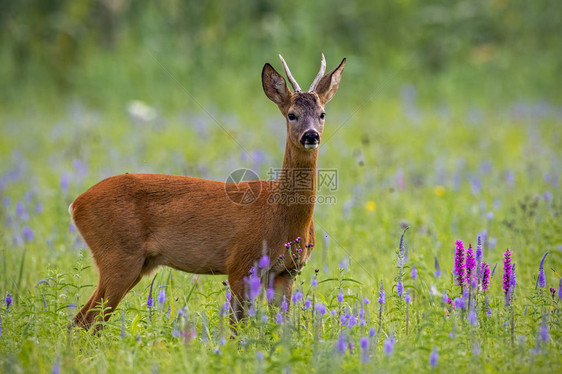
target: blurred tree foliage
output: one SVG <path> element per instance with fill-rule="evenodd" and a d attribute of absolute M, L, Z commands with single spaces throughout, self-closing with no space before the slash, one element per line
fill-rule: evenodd
<path fill-rule="evenodd" d="M 326 52 L 329 67 L 336 64 L 342 56 L 353 57 L 352 74 L 386 74 L 406 64 L 410 67 L 404 74 L 413 82 L 420 76 L 431 79 L 444 73 L 483 65 L 488 74 L 509 80 L 511 75 L 536 76 L 534 90 L 546 94 L 556 92 L 555 78 L 561 76 L 562 53 L 560 36 L 562 28 L 562 2 L 543 0 L 526 1 L 522 0 L 423 1 L 417 0 L 382 1 L 286 0 L 214 1 L 146 0 L 0 0 L 0 82 L 3 88 L 0 99 L 16 99 L 23 94 L 42 94 L 79 95 L 95 101 L 147 96 L 153 99 L 167 92 L 161 83 L 168 75 L 183 83 L 217 90 L 228 82 L 242 91 L 249 84 L 256 84 L 257 71 L 265 61 L 275 62 L 277 52 L 283 53 L 291 66 L 298 65 L 296 76 L 306 86 L 306 78 L 316 74 L 320 52 Z M 356 79 L 357 90 L 372 83 L 369 79 Z M 228 94 L 237 93 L 234 88 L 226 88 Z"/>

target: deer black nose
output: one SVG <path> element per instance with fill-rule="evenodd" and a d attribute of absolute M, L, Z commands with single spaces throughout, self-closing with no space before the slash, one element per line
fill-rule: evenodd
<path fill-rule="evenodd" d="M 320 136 L 317 131 L 313 130 L 308 130 L 310 131 L 305 132 L 300 140 L 302 145 L 307 149 L 316 148 L 318 147 L 320 140 Z"/>

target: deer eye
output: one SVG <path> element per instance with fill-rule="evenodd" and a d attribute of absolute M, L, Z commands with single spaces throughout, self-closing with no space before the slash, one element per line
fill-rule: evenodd
<path fill-rule="evenodd" d="M 289 113 L 288 115 L 288 119 L 291 121 L 293 121 L 297 119 L 296 115 L 292 113 Z"/>
<path fill-rule="evenodd" d="M 325 115 L 327 115 L 325 113 L 321 113 L 320 115 L 320 119 L 323 120 L 325 119 Z"/>

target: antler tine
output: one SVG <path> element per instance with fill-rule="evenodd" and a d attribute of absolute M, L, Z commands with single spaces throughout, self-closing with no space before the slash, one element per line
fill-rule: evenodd
<path fill-rule="evenodd" d="M 316 76 L 309 89 L 309 92 L 315 92 L 315 91 L 320 80 L 323 76 L 326 70 L 326 62 L 323 52 L 322 55 L 321 66 L 318 75 Z"/>
<path fill-rule="evenodd" d="M 282 56 L 279 53 L 279 56 L 286 74 L 295 92 L 301 92 L 301 88 L 300 87 L 292 75 L 290 71 L 288 66 Z"/>

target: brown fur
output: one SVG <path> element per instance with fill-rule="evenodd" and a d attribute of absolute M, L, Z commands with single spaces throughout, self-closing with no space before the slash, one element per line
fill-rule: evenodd
<path fill-rule="evenodd" d="M 290 93 L 284 79 L 268 63 L 263 67 L 262 80 L 265 94 L 277 104 L 285 118 L 291 110 L 300 118 L 294 123 L 287 120 L 288 133 L 282 175 L 295 168 L 312 170 L 313 187 L 305 192 L 288 189 L 277 181 L 259 181 L 243 182 L 242 186 L 261 192 L 252 204 L 239 205 L 230 200 L 225 190 L 231 191 L 241 186 L 183 176 L 152 174 L 127 174 L 110 177 L 93 186 L 74 201 L 70 208 L 72 218 L 91 251 L 99 272 L 99 281 L 95 291 L 73 320 L 77 325 L 89 329 L 99 313 L 93 309 L 103 300 L 110 309 L 104 318 L 108 319 L 126 293 L 155 268 L 161 265 L 188 272 L 202 274 L 227 274 L 233 294 L 233 310 L 235 319 L 242 318 L 245 295 L 244 278 L 253 264 L 262 256 L 264 242 L 272 263 L 269 273 L 275 287 L 277 304 L 285 296 L 289 301 L 292 288 L 294 271 L 306 263 L 310 255 L 305 248 L 300 264 L 295 264 L 288 255 L 282 264 L 277 258 L 286 252 L 284 244 L 300 236 L 305 244 L 315 242 L 313 219 L 314 203 L 294 204 L 273 203 L 267 199 L 273 194 L 300 195 L 312 199 L 316 194 L 316 173 L 317 149 L 306 149 L 299 141 L 304 132 L 312 128 L 322 134 L 323 122 L 318 117 L 335 92 L 345 64 L 345 58 L 338 67 L 324 76 L 320 82 L 316 93 Z"/>

